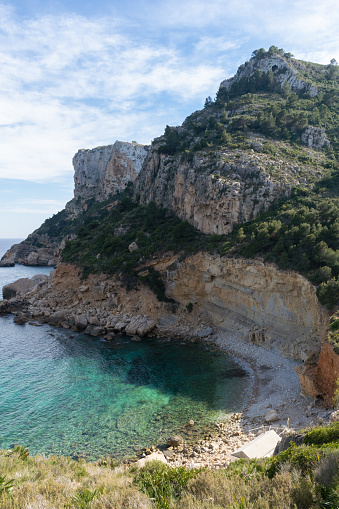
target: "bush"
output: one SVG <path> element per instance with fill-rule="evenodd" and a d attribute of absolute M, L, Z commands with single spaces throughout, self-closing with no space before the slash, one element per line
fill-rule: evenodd
<path fill-rule="evenodd" d="M 336 422 L 324 427 L 322 426 L 313 429 L 306 434 L 303 442 L 307 445 L 319 445 L 331 443 L 339 443 L 339 422 Z"/>
<path fill-rule="evenodd" d="M 186 488 L 189 480 L 197 476 L 201 469 L 194 469 L 188 470 L 183 467 L 172 468 L 162 462 L 156 461 L 152 461 L 143 466 L 135 477 L 134 482 L 143 492 L 147 493 L 150 498 L 154 499 L 158 508 L 166 509 L 169 505 L 171 500 L 180 497 L 183 489 Z"/>
<path fill-rule="evenodd" d="M 288 462 L 297 470 L 301 472 L 304 475 L 311 473 L 320 460 L 320 458 L 323 453 L 318 449 L 313 446 L 307 446 L 309 447 L 302 446 L 298 447 L 292 442 L 291 446 L 286 450 L 269 460 L 266 465 L 266 473 L 269 478 L 273 478 L 281 469 L 282 465 Z"/>

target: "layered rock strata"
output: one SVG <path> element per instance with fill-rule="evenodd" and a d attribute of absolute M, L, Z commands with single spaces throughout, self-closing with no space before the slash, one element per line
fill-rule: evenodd
<path fill-rule="evenodd" d="M 278 350 L 285 356 L 301 360 L 307 359 L 311 353 L 320 351 L 320 340 L 326 328 L 327 316 L 320 307 L 313 286 L 304 278 L 296 273 L 280 271 L 273 265 L 257 261 L 251 261 L 199 254 L 180 262 L 178 258 L 170 254 L 159 260 L 153 260 L 152 265 L 162 275 L 167 294 L 176 303 L 160 303 L 149 288 L 142 285 L 128 292 L 122 283 L 116 278 L 103 275 L 91 275 L 86 282 L 80 280 L 78 268 L 61 263 L 55 273 L 26 294 L 27 318 L 37 318 L 53 324 L 84 331 L 90 334 L 112 339 L 115 333 L 125 332 L 130 335 L 158 334 L 189 339 L 212 338 L 214 331 L 222 331 L 238 340 L 260 345 Z"/>

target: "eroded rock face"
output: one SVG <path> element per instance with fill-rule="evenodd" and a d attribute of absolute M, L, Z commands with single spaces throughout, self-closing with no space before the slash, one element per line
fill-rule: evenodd
<path fill-rule="evenodd" d="M 328 317 L 319 304 L 314 288 L 305 278 L 294 272 L 281 271 L 272 264 L 241 259 L 222 258 L 203 254 L 198 254 L 187 259 L 176 267 L 172 266 L 167 276 L 168 295 L 178 301 L 187 304 L 197 302 L 200 315 L 213 324 L 230 333 L 267 348 L 273 347 L 286 356 L 304 360 L 314 351 L 320 351 L 321 340 L 328 322 Z"/>
<path fill-rule="evenodd" d="M 122 191 L 129 182 L 133 182 L 140 171 L 147 153 L 148 147 L 134 143 L 117 141 L 112 145 L 99 147 L 89 150 L 79 150 L 75 155 L 73 159 L 74 170 L 75 172 L 74 179 L 75 185 L 74 194 L 75 200 L 79 200 L 83 201 L 93 197 L 98 200 L 104 200 L 118 191 Z"/>
<path fill-rule="evenodd" d="M 329 147 L 330 143 L 326 135 L 324 128 L 315 127 L 309 126 L 305 130 L 301 137 L 302 142 L 310 148 L 318 148 Z"/>
<path fill-rule="evenodd" d="M 207 338 L 221 345 L 223 336 L 277 350 L 287 357 L 303 360 L 307 359 L 312 351 L 320 351 L 321 341 L 328 319 L 317 301 L 314 287 L 303 277 L 293 272 L 282 272 L 273 265 L 261 262 L 215 256 L 200 253 L 180 262 L 178 258 L 170 255 L 151 262 L 153 268 L 161 274 L 165 284 L 167 296 L 175 300 L 175 304 L 158 302 L 153 292 L 141 283 L 135 289 L 128 292 L 118 279 L 101 275 L 91 275 L 84 285 L 77 268 L 62 263 L 48 280 L 48 284 L 42 285 L 26 295 L 30 316 L 41 318 L 45 321 L 102 336 L 114 332 L 140 336 L 152 334 L 195 339 Z M 219 333 L 217 339 L 214 335 L 215 330 Z"/>
<path fill-rule="evenodd" d="M 13 266 L 15 262 L 26 265 L 35 266 L 52 266 L 56 264 L 59 250 L 58 246 L 49 239 L 44 238 L 47 236 L 40 236 L 34 232 L 27 237 L 27 239 L 19 244 L 14 245 L 6 252 L 1 261 L 1 265 L 0 266 Z M 45 243 L 51 247 L 36 247 L 37 242 L 39 244 Z M 10 263 L 10 265 L 5 264 Z"/>
<path fill-rule="evenodd" d="M 290 59 L 287 59 L 278 55 L 271 55 L 273 56 L 262 58 L 253 58 L 243 66 L 240 66 L 235 76 L 221 82 L 220 88 L 225 88 L 228 92 L 233 84 L 243 78 L 247 78 L 255 74 L 256 69 L 265 73 L 272 71 L 274 75 L 275 81 L 280 83 L 282 89 L 286 81 L 287 81 L 292 91 L 305 90 L 313 97 L 317 95 L 317 89 L 310 84 L 297 78 L 297 70 L 296 65 L 300 66 L 300 64 Z"/>
<path fill-rule="evenodd" d="M 197 153 L 191 162 L 182 161 L 182 155 L 175 157 L 157 153 L 157 144 L 153 144 L 142 169 L 135 182 L 135 196 L 139 195 L 141 203 L 147 203 L 153 199 L 159 206 L 170 209 L 183 220 L 187 220 L 202 232 L 213 234 L 228 234 L 238 224 L 253 219 L 263 210 L 267 210 L 271 203 L 280 197 L 288 196 L 294 186 L 301 184 L 308 187 L 310 175 L 308 170 L 268 155 L 251 152 L 245 154 L 239 150 L 219 150 L 214 157 L 204 153 Z"/>

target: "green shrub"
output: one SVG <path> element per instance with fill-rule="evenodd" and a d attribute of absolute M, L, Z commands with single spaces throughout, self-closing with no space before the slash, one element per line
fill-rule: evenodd
<path fill-rule="evenodd" d="M 321 426 L 317 427 L 306 433 L 304 440 L 305 445 L 319 445 L 337 442 L 339 445 L 339 422 L 335 422 L 327 426 Z"/>
<path fill-rule="evenodd" d="M 157 507 L 164 509 L 169 507 L 170 501 L 179 498 L 184 488 L 186 488 L 189 480 L 197 476 L 201 469 L 192 469 L 188 470 L 184 467 L 178 467 L 172 468 L 161 462 L 157 461 L 153 461 L 148 463 L 143 467 L 139 471 L 135 476 L 134 483 L 151 498 L 155 500 Z"/>
<path fill-rule="evenodd" d="M 276 456 L 267 461 L 266 468 L 266 473 L 269 478 L 273 478 L 281 469 L 282 465 L 288 462 L 296 469 L 304 475 L 310 474 L 315 467 L 320 461 L 321 457 L 324 453 L 314 446 L 302 446 L 298 447 L 292 442 L 290 447 Z"/>
<path fill-rule="evenodd" d="M 14 485 L 14 479 L 12 479 L 6 480 L 6 475 L 0 475 L 0 495 L 3 493 L 9 493 L 12 489 Z"/>

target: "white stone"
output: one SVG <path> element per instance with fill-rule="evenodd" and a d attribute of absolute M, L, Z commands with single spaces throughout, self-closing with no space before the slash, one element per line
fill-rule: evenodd
<path fill-rule="evenodd" d="M 265 417 L 265 421 L 268 423 L 269 423 L 281 420 L 279 415 L 278 412 L 272 409 L 268 413 Z"/>
<path fill-rule="evenodd" d="M 163 453 L 159 451 L 156 451 L 140 459 L 137 463 L 139 467 L 140 468 L 144 466 L 147 463 L 151 461 L 159 461 L 163 463 L 167 463 L 167 461 Z"/>
<path fill-rule="evenodd" d="M 281 438 L 274 430 L 270 430 L 269 432 L 263 433 L 250 442 L 246 444 L 231 454 L 231 461 L 242 458 L 248 459 L 266 457 L 272 456 L 276 445 L 280 442 Z"/>

